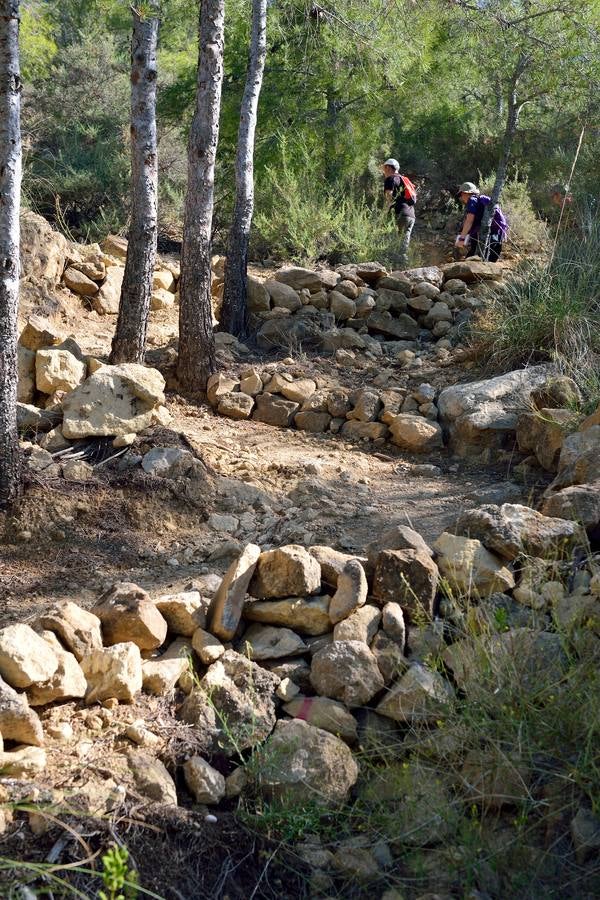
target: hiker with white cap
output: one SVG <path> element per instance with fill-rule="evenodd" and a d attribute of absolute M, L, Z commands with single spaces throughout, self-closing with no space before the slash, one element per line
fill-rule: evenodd
<path fill-rule="evenodd" d="M 480 238 L 480 230 L 485 211 L 491 199 L 488 195 L 483 195 L 473 182 L 465 182 L 460 186 L 458 194 L 460 202 L 465 206 L 465 214 L 460 233 L 455 240 L 455 247 L 469 257 L 477 255 L 491 262 L 496 262 L 501 254 L 503 242 L 507 239 L 508 224 L 498 204 L 494 209 L 489 236 L 489 242 L 481 243 Z"/>
<path fill-rule="evenodd" d="M 384 197 L 388 210 L 393 209 L 399 234 L 401 238 L 400 254 L 403 265 L 407 262 L 408 251 L 415 222 L 416 189 L 412 182 L 406 176 L 399 174 L 400 164 L 395 158 L 388 158 L 383 165 L 384 181 Z"/>

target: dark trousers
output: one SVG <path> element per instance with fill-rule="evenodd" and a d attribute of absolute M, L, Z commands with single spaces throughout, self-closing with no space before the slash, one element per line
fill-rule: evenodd
<path fill-rule="evenodd" d="M 471 239 L 469 246 L 469 252 L 467 253 L 467 257 L 480 256 L 483 260 L 485 247 L 478 237 L 477 239 Z M 489 251 L 488 262 L 497 262 L 500 256 L 502 249 L 502 242 L 491 238 L 489 246 Z"/>

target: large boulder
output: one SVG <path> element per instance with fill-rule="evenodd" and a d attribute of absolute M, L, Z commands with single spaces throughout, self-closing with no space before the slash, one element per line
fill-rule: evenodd
<path fill-rule="evenodd" d="M 71 601 L 62 601 L 50 609 L 40 617 L 39 624 L 41 628 L 55 633 L 66 647 L 73 653 L 78 661 L 94 649 L 102 649 L 102 635 L 100 619 L 95 615 L 81 608 Z"/>
<path fill-rule="evenodd" d="M 93 296 L 92 301 L 93 306 L 98 315 L 118 315 L 119 309 L 121 291 L 124 274 L 124 269 L 119 266 L 112 266 L 107 271 L 106 278 L 99 291 Z"/>
<path fill-rule="evenodd" d="M 278 600 L 252 601 L 245 604 L 243 612 L 244 618 L 251 621 L 280 626 L 285 626 L 301 634 L 316 636 L 324 634 L 331 630 L 331 622 L 329 616 L 330 597 L 325 595 L 309 597 L 294 597 Z"/>
<path fill-rule="evenodd" d="M 462 513 L 455 525 L 455 530 L 458 534 L 479 540 L 489 550 L 508 560 L 512 560 L 522 554 L 544 558 L 559 558 L 571 551 L 574 543 L 583 537 L 578 526 L 566 519 L 549 517 L 525 506 L 514 504 L 503 504 L 502 506 L 488 505 Z"/>
<path fill-rule="evenodd" d="M 110 645 L 133 642 L 142 650 L 154 650 L 164 643 L 167 633 L 167 623 L 147 593 L 135 584 L 126 582 L 118 582 L 105 592 L 94 607 L 93 612 L 101 621 L 105 644 Z"/>
<path fill-rule="evenodd" d="M 312 802 L 320 805 L 337 804 L 345 801 L 358 776 L 358 767 L 350 750 L 344 742 L 330 733 L 298 719 L 279 721 L 273 734 L 261 754 L 258 770 L 258 781 L 261 791 L 271 799 L 303 803 Z"/>
<path fill-rule="evenodd" d="M 503 560 L 488 551 L 479 540 L 453 535 L 444 531 L 432 546 L 437 556 L 437 562 L 440 572 L 450 583 L 453 588 L 461 593 L 470 594 L 488 595 L 495 592 L 501 592 L 512 589 L 515 585 L 514 575 L 504 564 Z"/>
<path fill-rule="evenodd" d="M 402 449 L 410 452 L 419 453 L 427 452 L 441 447 L 443 443 L 442 429 L 436 422 L 432 422 L 421 416 L 410 414 L 399 414 L 391 419 L 388 423 L 392 442 Z"/>
<path fill-rule="evenodd" d="M 210 631 L 223 640 L 231 640 L 234 636 L 240 621 L 247 591 L 261 553 L 259 545 L 248 544 L 237 559 L 232 562 L 222 581 L 212 601 L 210 611 Z"/>
<path fill-rule="evenodd" d="M 469 284 L 474 282 L 487 281 L 498 281 L 502 279 L 502 269 L 501 264 L 486 262 L 476 258 L 457 261 L 441 266 L 443 274 L 445 280 L 459 279 Z"/>
<path fill-rule="evenodd" d="M 273 279 L 265 282 L 264 287 L 267 293 L 270 303 L 274 307 L 286 309 L 293 312 L 301 308 L 302 302 L 296 289 L 288 284 Z"/>
<path fill-rule="evenodd" d="M 39 349 L 36 354 L 35 366 L 36 376 L 36 387 L 41 393 L 52 394 L 57 391 L 69 392 L 82 383 L 86 376 L 86 365 L 67 350 L 55 348 Z"/>
<path fill-rule="evenodd" d="M 429 619 L 433 617 L 434 604 L 439 576 L 438 567 L 433 561 L 430 555 L 419 550 L 408 549 L 404 550 L 385 550 L 379 553 L 376 563 L 373 586 L 373 596 L 382 605 L 392 602 L 398 602 L 406 614 L 414 621 L 424 616 Z"/>
<path fill-rule="evenodd" d="M 20 240 L 21 278 L 43 279 L 53 286 L 59 283 L 64 269 L 68 246 L 67 242 L 63 235 L 53 230 L 49 223 L 42 217 L 29 210 L 23 210 L 20 217 Z"/>
<path fill-rule="evenodd" d="M 130 641 L 101 650 L 94 650 L 82 660 L 81 664 L 88 686 L 86 697 L 86 703 L 90 704 L 111 698 L 131 702 L 141 690 L 143 682 L 142 663 L 139 647 Z"/>
<path fill-rule="evenodd" d="M 254 576 L 248 589 L 251 596 L 261 599 L 295 597 L 314 594 L 318 592 L 321 582 L 321 571 L 319 563 L 306 549 L 298 545 L 289 545 L 265 552 L 260 555 Z"/>
<path fill-rule="evenodd" d="M 27 690 L 29 702 L 32 706 L 42 706 L 60 700 L 84 698 L 87 686 L 83 672 L 79 663 L 73 654 L 65 650 L 56 636 L 52 631 L 44 631 L 41 635 L 55 654 L 58 661 L 57 669 L 48 681 L 40 684 L 33 685 Z"/>
<path fill-rule="evenodd" d="M 351 707 L 365 705 L 383 688 L 384 683 L 375 658 L 366 644 L 361 641 L 343 640 L 325 646 L 316 652 L 312 660 L 310 679 L 315 691 L 320 695 L 339 700 Z"/>
<path fill-rule="evenodd" d="M 65 397 L 63 404 L 63 434 L 68 440 L 94 436 L 120 436 L 138 432 L 150 426 L 159 417 L 159 409 L 165 401 L 164 392 L 165 380 L 158 370 L 135 364 L 128 363 L 115 366 L 103 366 L 91 375 L 78 387 Z"/>
<path fill-rule="evenodd" d="M 323 282 L 320 273 L 306 268 L 298 267 L 285 267 L 276 272 L 274 277 L 276 281 L 288 285 L 297 291 L 307 288 L 312 294 L 318 292 L 321 288 L 327 286 L 327 279 Z"/>
<path fill-rule="evenodd" d="M 27 688 L 34 684 L 46 682 L 53 676 L 58 667 L 59 663 L 55 653 L 44 639 L 34 632 L 30 626 L 25 624 L 13 624 L 0 629 L 0 676 L 14 688 Z"/>
<path fill-rule="evenodd" d="M 448 433 L 451 448 L 461 456 L 489 447 L 502 447 L 508 442 L 514 442 L 519 415 L 531 406 L 528 401 L 532 391 L 544 384 L 548 377 L 549 371 L 545 365 L 516 371 L 487 380 L 451 386 L 441 392 L 437 402 L 441 424 Z"/>
<path fill-rule="evenodd" d="M 572 411 L 567 409 L 559 409 L 543 408 L 539 410 L 524 412 L 518 417 L 516 433 L 518 447 L 521 452 L 531 451 L 536 457 L 541 466 L 548 471 L 557 472 L 559 459 L 565 438 L 573 426 L 574 415 Z"/>
<path fill-rule="evenodd" d="M 252 747 L 261 742 L 270 734 L 276 722 L 275 703 L 275 691 L 280 681 L 279 677 L 232 650 L 228 650 L 210 666 L 199 684 L 185 700 L 180 711 L 181 718 L 186 722 L 204 727 L 208 717 L 207 708 L 212 710 L 220 744 L 225 751 L 232 754 Z"/>

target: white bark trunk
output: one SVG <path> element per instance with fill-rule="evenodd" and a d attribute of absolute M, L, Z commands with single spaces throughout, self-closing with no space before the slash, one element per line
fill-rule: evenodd
<path fill-rule="evenodd" d="M 112 346 L 111 363 L 129 362 L 142 363 L 144 359 L 157 240 L 157 210 L 158 164 L 156 118 L 157 67 L 156 53 L 159 24 L 157 3 L 152 3 L 154 17 L 144 17 L 133 7 L 133 27 L 131 57 L 131 152 L 132 164 L 131 187 L 131 220 L 124 276 L 121 293 L 118 322 Z"/>
<path fill-rule="evenodd" d="M 182 389 L 192 395 L 200 395 L 205 391 L 208 378 L 216 369 L 215 343 L 212 322 L 211 281 L 211 239 L 214 193 L 214 171 L 219 129 L 219 119 L 223 73 L 224 29 L 224 0 L 201 0 L 199 55 L 196 102 L 188 146 L 188 180 L 185 204 L 180 286 L 178 378 Z"/>
<path fill-rule="evenodd" d="M 247 78 L 241 106 L 236 162 L 236 196 L 232 226 L 229 232 L 223 303 L 221 315 L 221 327 L 239 337 L 244 337 L 248 328 L 247 283 L 247 258 L 254 204 L 254 151 L 258 106 L 264 71 L 266 50 L 267 0 L 253 0 L 252 13 L 252 27 Z"/>
<path fill-rule="evenodd" d="M 17 318 L 19 283 L 19 257 L 20 243 L 19 220 L 22 160 L 20 126 L 20 100 L 21 84 L 19 62 L 19 0 L 0 0 L 0 508 L 7 506 L 18 497 L 20 486 L 20 460 L 16 416 L 18 367 L 17 362 Z"/>

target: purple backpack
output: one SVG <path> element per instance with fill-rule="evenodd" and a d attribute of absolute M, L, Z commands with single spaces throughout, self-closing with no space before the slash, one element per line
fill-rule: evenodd
<path fill-rule="evenodd" d="M 509 228 L 508 222 L 499 205 L 497 204 L 494 209 L 491 225 L 491 234 L 492 240 L 502 242 L 506 240 Z M 487 206 L 491 198 L 486 195 L 479 195 L 479 207 L 480 213 L 476 217 L 476 222 L 480 223 L 483 217 L 485 207 Z"/>

